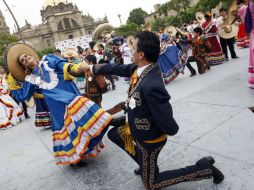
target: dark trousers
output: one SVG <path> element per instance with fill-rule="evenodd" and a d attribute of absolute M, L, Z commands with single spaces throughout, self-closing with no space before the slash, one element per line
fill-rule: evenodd
<path fill-rule="evenodd" d="M 196 62 L 197 64 L 199 74 L 203 74 L 205 71 L 205 66 L 206 68 L 205 63 L 205 58 L 201 59 L 203 58 L 198 58 L 194 56 L 189 56 L 188 61 L 187 59 L 187 63 L 186 65 L 189 70 L 190 70 L 191 74 L 196 74 L 196 73 L 195 69 L 191 66 L 190 62 Z"/>
<path fill-rule="evenodd" d="M 202 179 L 207 179 L 212 177 L 212 172 L 210 168 L 210 164 L 207 160 L 203 159 L 199 160 L 195 165 L 185 167 L 185 168 L 178 169 L 166 171 L 160 173 L 159 168 L 157 162 L 158 157 L 160 152 L 166 143 L 167 140 L 157 143 L 151 143 L 139 142 L 136 140 L 135 150 L 136 152 L 135 156 L 131 155 L 127 152 L 132 159 L 140 166 L 141 171 L 141 175 L 144 186 L 148 189 L 157 189 L 163 187 L 177 184 L 181 182 L 201 180 Z M 122 149 L 125 151 L 124 147 L 124 143 L 120 136 L 118 132 L 118 128 L 116 127 L 111 129 L 108 133 L 109 139 Z"/>
<path fill-rule="evenodd" d="M 229 47 L 230 53 L 232 58 L 233 58 L 237 57 L 234 49 L 234 38 L 226 39 L 220 37 L 220 41 L 223 52 L 225 55 L 226 59 L 228 59 L 228 53 L 227 46 Z"/>

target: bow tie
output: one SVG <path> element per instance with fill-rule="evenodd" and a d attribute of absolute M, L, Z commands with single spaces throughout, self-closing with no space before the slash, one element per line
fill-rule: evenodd
<path fill-rule="evenodd" d="M 130 82 L 131 86 L 137 85 L 136 84 L 138 80 L 138 77 L 137 70 L 135 70 L 135 71 L 132 75 L 130 79 Z"/>

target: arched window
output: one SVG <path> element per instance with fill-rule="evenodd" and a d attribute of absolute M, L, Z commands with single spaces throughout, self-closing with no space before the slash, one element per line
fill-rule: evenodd
<path fill-rule="evenodd" d="M 75 20 L 73 19 L 67 18 L 65 18 L 59 22 L 58 25 L 58 30 L 61 30 L 74 28 L 79 27 L 79 26 Z"/>
<path fill-rule="evenodd" d="M 61 11 L 64 11 L 64 7 L 65 8 L 63 3 L 60 3 L 58 4 Z"/>
<path fill-rule="evenodd" d="M 64 18 L 63 20 L 65 29 L 70 29 L 71 27 L 70 21 L 69 18 Z"/>
<path fill-rule="evenodd" d="M 71 19 L 72 25 L 74 27 L 78 27 L 78 25 L 75 20 Z"/>
<path fill-rule="evenodd" d="M 51 43 L 50 39 L 47 39 L 46 42 L 48 47 L 51 47 Z"/>
<path fill-rule="evenodd" d="M 58 30 L 63 30 L 63 28 L 64 30 L 63 25 L 61 20 L 58 25 Z"/>

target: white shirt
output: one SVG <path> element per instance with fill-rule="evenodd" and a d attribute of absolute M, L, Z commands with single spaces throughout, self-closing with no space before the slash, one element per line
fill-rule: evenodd
<path fill-rule="evenodd" d="M 143 72 L 150 64 L 143 66 L 137 69 L 137 74 L 139 78 Z"/>
<path fill-rule="evenodd" d="M 218 27 L 220 31 L 221 29 L 221 25 L 225 22 L 223 21 L 224 17 L 220 16 L 217 21 Z"/>

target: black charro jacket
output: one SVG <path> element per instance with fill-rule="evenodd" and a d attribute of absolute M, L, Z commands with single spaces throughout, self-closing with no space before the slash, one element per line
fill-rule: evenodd
<path fill-rule="evenodd" d="M 174 121 L 173 114 L 171 104 L 169 103 L 170 97 L 166 89 L 162 79 L 161 72 L 158 66 L 153 64 L 146 68 L 139 78 L 136 89 L 132 90 L 132 93 L 129 92 L 129 97 L 135 98 L 136 106 L 134 109 L 128 108 L 128 120 L 130 127 L 131 133 L 133 138 L 139 141 L 144 141 L 156 139 L 164 134 L 171 135 L 175 135 L 178 131 L 179 127 L 175 120 Z M 97 65 L 93 67 L 93 73 L 97 75 L 116 75 L 124 77 L 131 77 L 131 76 L 137 68 L 137 65 L 133 64 L 126 65 L 112 64 L 105 64 L 101 65 Z"/>

